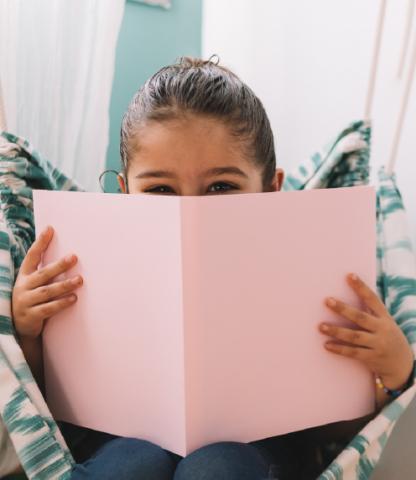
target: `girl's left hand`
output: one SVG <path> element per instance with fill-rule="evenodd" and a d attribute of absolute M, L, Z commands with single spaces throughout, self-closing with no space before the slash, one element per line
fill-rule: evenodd
<path fill-rule="evenodd" d="M 326 298 L 326 304 L 331 310 L 356 324 L 360 328 L 356 329 L 347 328 L 324 323 L 319 326 L 321 332 L 343 343 L 336 342 L 331 340 L 325 343 L 325 347 L 331 352 L 360 360 L 365 363 L 370 370 L 381 378 L 385 386 L 391 390 L 402 389 L 406 384 L 413 368 L 414 356 L 411 348 L 405 336 L 376 293 L 354 274 L 348 274 L 347 279 L 348 283 L 367 307 L 367 311 L 360 310 L 333 298 Z"/>

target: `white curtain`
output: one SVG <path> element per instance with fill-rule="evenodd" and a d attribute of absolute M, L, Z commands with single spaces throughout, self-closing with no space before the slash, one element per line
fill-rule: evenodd
<path fill-rule="evenodd" d="M 68 176 L 75 179 L 89 191 L 99 190 L 98 175 L 104 169 L 109 135 L 109 108 L 112 85 L 117 38 L 123 16 L 125 0 L 0 0 L 0 76 L 8 131 L 27 138 L 41 153 Z"/>

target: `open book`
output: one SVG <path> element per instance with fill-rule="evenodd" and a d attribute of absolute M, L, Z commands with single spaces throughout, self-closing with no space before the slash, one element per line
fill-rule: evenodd
<path fill-rule="evenodd" d="M 56 233 L 44 258 L 45 264 L 74 252 L 80 261 L 67 275 L 81 274 L 85 280 L 74 306 L 47 321 L 43 337 L 47 400 L 55 418 L 106 432 L 146 439 L 182 456 L 206 444 L 226 440 L 247 442 L 332 422 L 360 417 L 374 411 L 374 386 L 371 374 L 360 362 L 327 352 L 323 345 L 326 338 L 317 329 L 321 321 L 350 325 L 323 305 L 325 297 L 333 296 L 358 307 L 360 303 L 345 281 L 346 273 L 355 272 L 374 289 L 376 284 L 376 237 L 375 192 L 372 186 L 318 190 L 187 197 L 140 194 L 136 195 L 43 191 L 33 191 L 37 234 L 49 223 Z"/>

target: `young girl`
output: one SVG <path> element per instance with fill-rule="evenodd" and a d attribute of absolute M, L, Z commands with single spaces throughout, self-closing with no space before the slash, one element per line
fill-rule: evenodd
<path fill-rule="evenodd" d="M 284 171 L 276 168 L 273 136 L 268 118 L 261 102 L 249 88 L 232 72 L 211 61 L 183 58 L 176 64 L 163 68 L 150 78 L 134 97 L 123 119 L 121 130 L 121 150 L 122 170 L 119 181 L 122 192 L 131 194 L 208 195 L 277 191 L 281 189 Z M 342 438 L 344 446 L 362 426 L 360 422 L 342 422 L 330 431 L 322 427 L 250 443 L 222 442 L 204 447 L 183 458 L 146 441 L 137 439 L 125 439 L 61 423 L 62 431 L 77 462 L 72 478 L 175 480 L 235 480 L 316 478 L 332 458 L 319 462 L 313 451 L 317 443 L 326 441 L 324 431 L 331 439 Z M 413 354 L 405 337 L 375 293 L 354 274 L 347 276 L 348 283 L 366 306 L 365 312 L 332 298 L 325 299 L 328 308 L 354 322 L 358 330 L 322 324 L 319 330 L 330 337 L 324 345 L 329 351 L 361 361 L 382 380 L 386 390 L 376 389 L 377 408 L 381 408 L 395 393 L 407 387 L 413 367 Z M 54 281 L 56 276 L 71 269 L 77 261 L 75 254 L 37 270 L 53 234 L 51 226 L 32 244 L 22 265 L 13 291 L 12 306 L 14 321 L 24 353 L 41 387 L 43 383 L 41 348 L 41 334 L 45 319 L 76 303 L 74 291 L 83 284 L 80 275 L 64 281 Z"/>

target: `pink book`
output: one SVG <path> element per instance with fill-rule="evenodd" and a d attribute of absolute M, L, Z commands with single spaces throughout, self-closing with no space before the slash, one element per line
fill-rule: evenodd
<path fill-rule="evenodd" d="M 331 295 L 360 308 L 359 301 L 344 279 L 348 272 L 355 272 L 375 290 L 376 282 L 376 253 L 375 192 L 372 186 L 316 190 L 189 197 L 138 194 L 132 195 L 46 191 L 33 191 L 37 234 L 49 223 L 56 233 L 44 258 L 45 264 L 74 252 L 80 260 L 68 275 L 82 274 L 84 282 L 75 305 L 47 321 L 43 337 L 47 400 L 55 418 L 97 430 L 145 439 L 183 456 L 204 445 L 220 441 L 253 441 L 332 422 L 351 419 L 371 413 L 374 408 L 374 387 L 371 373 L 360 362 L 330 353 L 322 346 L 327 338 L 317 330 L 321 321 L 350 325 L 324 306 L 324 298 Z"/>

